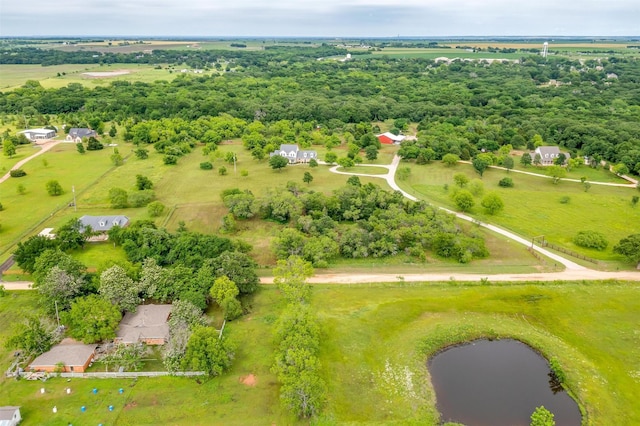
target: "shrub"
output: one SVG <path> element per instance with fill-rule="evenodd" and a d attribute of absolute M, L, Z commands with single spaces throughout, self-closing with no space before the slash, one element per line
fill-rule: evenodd
<path fill-rule="evenodd" d="M 240 173 L 242 177 L 247 177 L 249 175 L 249 171 L 245 169 L 242 169 Z"/>
<path fill-rule="evenodd" d="M 46 189 L 48 194 L 52 196 L 58 196 L 62 194 L 63 193 L 63 189 L 60 183 L 56 180 L 51 180 L 46 183 Z"/>
<path fill-rule="evenodd" d="M 173 165 L 177 164 L 178 158 L 177 156 L 173 155 L 165 155 L 163 158 L 163 163 L 166 165 Z"/>
<path fill-rule="evenodd" d="M 119 188 L 111 188 L 109 191 L 109 198 L 111 203 L 111 207 L 115 209 L 120 208 L 124 208 L 128 207 L 128 196 L 127 192 L 123 189 Z"/>
<path fill-rule="evenodd" d="M 514 184 L 512 178 L 508 177 L 505 177 L 499 181 L 499 186 L 502 187 L 509 188 L 514 186 Z"/>
<path fill-rule="evenodd" d="M 221 166 L 218 170 L 218 174 L 222 176 L 226 175 L 227 174 L 227 170 L 225 166 Z"/>
<path fill-rule="evenodd" d="M 10 171 L 10 176 L 13 177 L 21 177 L 26 176 L 27 173 L 21 169 L 15 169 Z"/>
<path fill-rule="evenodd" d="M 0 204 L 0 211 L 4 210 L 4 208 L 1 202 Z"/>
<path fill-rule="evenodd" d="M 150 203 L 155 197 L 154 191 L 150 190 L 143 190 L 141 191 L 134 192 L 128 195 L 128 200 L 129 204 L 133 207 L 143 207 Z"/>
<path fill-rule="evenodd" d="M 213 164 L 210 162 L 203 162 L 199 164 L 200 168 L 200 169 L 205 170 L 212 170 L 213 168 Z"/>
<path fill-rule="evenodd" d="M 559 202 L 562 204 L 568 204 L 570 201 L 570 197 L 568 196 L 565 196 L 561 197 Z"/>
<path fill-rule="evenodd" d="M 591 248 L 602 251 L 606 249 L 608 245 L 608 242 L 606 238 L 602 233 L 595 231 L 581 231 L 574 237 L 573 242 L 580 247 Z"/>
<path fill-rule="evenodd" d="M 152 217 L 156 217 L 160 216 L 163 212 L 165 208 L 165 207 L 162 203 L 158 201 L 155 201 L 150 203 L 147 207 L 148 211 L 148 214 Z"/>

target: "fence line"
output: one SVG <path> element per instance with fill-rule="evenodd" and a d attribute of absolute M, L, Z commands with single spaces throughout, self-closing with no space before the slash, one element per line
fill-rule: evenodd
<path fill-rule="evenodd" d="M 127 378 L 150 377 L 170 376 L 193 377 L 203 376 L 207 374 L 201 371 L 193 372 L 174 372 L 174 373 L 163 371 L 156 371 L 154 372 L 85 372 L 81 373 L 77 372 L 53 373 L 48 373 L 48 377 L 79 378 Z M 25 375 L 26 371 L 20 374 Z"/>

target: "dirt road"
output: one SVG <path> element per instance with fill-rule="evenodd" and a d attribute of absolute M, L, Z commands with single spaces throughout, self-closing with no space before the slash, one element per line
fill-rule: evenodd
<path fill-rule="evenodd" d="M 14 165 L 11 169 L 12 170 L 18 169 L 32 159 L 46 152 L 57 145 L 64 141 L 56 140 L 51 140 L 38 146 L 42 147 L 36 152 L 30 156 L 20 161 Z M 0 184 L 6 180 L 10 177 L 10 171 L 0 178 Z"/>

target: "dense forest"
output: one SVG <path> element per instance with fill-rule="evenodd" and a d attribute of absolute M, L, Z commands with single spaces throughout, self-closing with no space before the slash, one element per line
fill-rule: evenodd
<path fill-rule="evenodd" d="M 214 76 L 181 75 L 171 82 L 140 83 L 118 82 L 92 89 L 74 83 L 59 89 L 45 89 L 34 80 L 13 91 L 0 94 L 0 114 L 19 116 L 34 125 L 45 125 L 54 120 L 74 125 L 88 123 L 94 128 L 101 123 L 113 121 L 125 126 L 130 134 L 139 122 L 156 128 L 156 138 L 144 142 L 166 144 L 163 126 L 178 127 L 198 143 L 210 128 L 208 124 L 223 113 L 240 123 L 235 137 L 250 131 L 249 124 L 258 121 L 266 125 L 284 120 L 302 123 L 307 128 L 320 128 L 325 136 L 352 130 L 356 124 L 396 119 L 419 123 L 419 146 L 433 148 L 439 158 L 448 153 L 471 157 L 481 150 L 494 151 L 507 144 L 519 149 L 531 145 L 534 136 L 540 135 L 545 144 L 558 144 L 576 155 L 594 156 L 613 163 L 624 163 L 630 172 L 640 173 L 640 67 L 637 60 L 612 57 L 608 59 L 580 61 L 557 57 L 544 59 L 537 56 L 524 57 L 518 61 L 502 62 L 470 61 L 438 62 L 428 59 L 396 59 L 383 56 L 363 56 L 350 61 L 316 60 L 330 54 L 343 54 L 343 50 L 329 46 L 317 47 L 284 47 L 256 52 L 242 51 L 231 52 L 197 51 L 211 68 L 226 62 Z M 171 51 L 172 56 L 163 61 L 179 64 L 192 56 L 181 51 Z"/>

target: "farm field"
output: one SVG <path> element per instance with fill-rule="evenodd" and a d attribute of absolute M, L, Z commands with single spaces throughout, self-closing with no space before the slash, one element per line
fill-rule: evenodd
<path fill-rule="evenodd" d="M 546 240 L 563 246 L 590 257 L 607 262 L 606 267 L 616 269 L 630 266 L 618 261 L 611 248 L 622 238 L 640 230 L 636 225 L 640 223 L 640 209 L 632 207 L 631 197 L 637 194 L 636 189 L 594 185 L 585 193 L 582 183 L 561 181 L 555 186 L 550 179 L 492 169 L 488 169 L 482 179 L 485 191 L 495 191 L 504 199 L 505 207 L 503 211 L 493 216 L 487 216 L 480 205 L 481 197 L 476 197 L 476 204 L 470 212 L 474 217 L 501 226 L 529 239 L 544 235 Z M 471 180 L 480 177 L 469 164 L 459 164 L 453 167 L 447 167 L 437 161 L 429 165 L 419 166 L 411 163 L 411 175 L 407 180 L 398 182 L 402 188 L 413 195 L 440 205 L 455 209 L 451 194 L 455 187 L 452 176 L 457 173 L 465 173 Z M 610 246 L 603 252 L 579 247 L 572 242 L 574 236 L 581 230 L 597 230 L 606 234 Z M 513 179 L 515 188 L 500 188 L 497 181 L 507 176 Z M 606 222 L 606 229 L 601 225 Z"/>
<path fill-rule="evenodd" d="M 437 424 L 437 415 L 426 366 L 427 356 L 442 346 L 479 337 L 513 337 L 528 343 L 548 357 L 557 359 L 567 375 L 567 384 L 587 415 L 586 425 L 632 425 L 640 422 L 640 406 L 632 399 L 640 390 L 640 346 L 635 328 L 640 302 L 637 297 L 638 283 L 607 283 L 519 284 L 484 285 L 459 283 L 340 285 L 316 285 L 313 290 L 312 306 L 319 317 L 322 335 L 320 352 L 321 372 L 328 385 L 328 399 L 324 414 L 325 424 L 368 423 Z M 23 406 L 24 425 L 92 424 L 100 422 L 117 425 L 156 424 L 296 424 L 279 406 L 275 378 L 270 371 L 273 355 L 273 324 L 283 306 L 278 291 L 272 286 L 261 286 L 260 290 L 246 302 L 252 309 L 249 315 L 228 324 L 230 335 L 239 345 L 233 368 L 221 377 L 202 381 L 170 377 L 133 380 L 101 379 L 51 379 L 44 383 L 0 379 L 0 400 Z M 36 294 L 28 292 L 12 292 L 0 300 L 0 340 L 7 336 L 10 323 L 20 316 L 20 308 L 35 304 Z M 392 383 L 381 374 L 388 368 L 397 371 L 410 371 L 414 393 L 403 393 L 403 383 Z M 244 385 L 241 380 L 249 374 L 255 375 L 256 386 Z M 2 347 L 0 360 L 8 361 L 10 353 Z M 52 418 L 51 407 L 58 406 L 58 415 Z M 192 407 L 187 418 L 180 407 Z M 400 390 L 396 395 L 389 392 L 394 385 Z M 65 387 L 72 387 L 72 395 L 64 394 Z M 116 392 L 121 386 L 125 391 L 122 396 Z M 107 405 L 114 405 L 114 412 L 107 411 Z M 95 396 L 90 390 L 95 387 L 100 389 Z M 40 387 L 45 387 L 47 393 L 40 395 Z M 81 405 L 88 407 L 85 413 L 80 412 Z"/>

